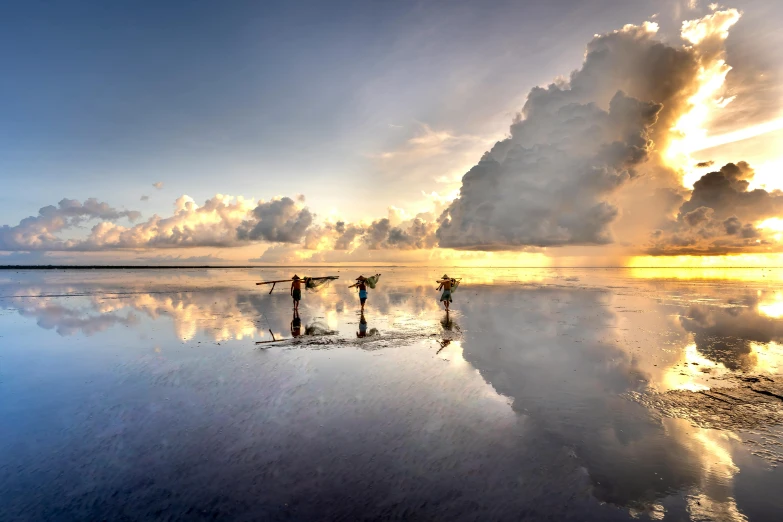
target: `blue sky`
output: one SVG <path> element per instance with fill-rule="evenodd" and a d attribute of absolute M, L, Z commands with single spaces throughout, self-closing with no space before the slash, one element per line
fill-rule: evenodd
<path fill-rule="evenodd" d="M 0 224 L 12 224 L 65 197 L 83 200 L 91 196 L 119 208 L 169 215 L 175 198 L 185 193 L 200 202 L 218 193 L 260 198 L 306 194 L 308 207 L 322 217 L 334 209 L 350 221 L 383 215 L 389 205 L 404 207 L 432 191 L 445 193 L 458 187 L 458 179 L 496 140 L 503 137 L 531 87 L 545 84 L 581 66 L 585 44 L 596 34 L 657 17 L 663 38 L 676 35 L 689 10 L 701 16 L 707 7 L 684 0 L 559 0 L 543 2 L 496 0 L 491 1 L 231 2 L 199 1 L 5 2 L 0 17 L 0 120 Z M 754 54 L 770 68 L 781 68 L 775 45 L 783 42 L 774 22 L 783 9 L 773 1 L 745 0 L 730 5 L 748 11 L 733 35 L 738 54 Z M 450 144 L 433 155 L 413 150 L 423 137 Z M 763 49 L 750 45 L 749 35 L 765 35 Z M 151 185 L 163 181 L 160 191 Z"/>
<path fill-rule="evenodd" d="M 186 193 L 199 201 L 218 193 L 262 197 L 306 193 L 311 206 L 322 213 L 338 205 L 357 216 L 370 213 L 379 202 L 346 201 L 346 193 L 368 196 L 367 178 L 378 170 L 368 156 L 395 149 L 416 131 L 418 122 L 457 133 L 491 135 L 504 132 L 528 89 L 580 64 L 584 42 L 594 34 L 653 14 L 645 3 L 606 0 L 586 2 L 158 2 L 17 2 L 4 6 L 0 34 L 0 60 L 6 73 L 0 79 L 0 166 L 5 186 L 0 222 L 10 224 L 63 197 L 80 198 L 93 196 L 117 206 L 168 213 L 174 197 Z M 412 179 L 409 186 L 386 188 L 391 200 L 417 196 L 420 189 L 439 189 L 432 179 Z M 159 193 L 150 186 L 159 180 L 165 185 Z M 138 201 L 143 194 L 152 196 L 148 203 Z"/>

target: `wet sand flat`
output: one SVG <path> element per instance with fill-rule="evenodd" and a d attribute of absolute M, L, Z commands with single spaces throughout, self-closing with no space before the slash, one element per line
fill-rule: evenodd
<path fill-rule="evenodd" d="M 439 302 L 436 282 L 443 268 L 337 268 L 303 269 L 61 270 L 0 271 L 0 520 L 359 520 L 781 520 L 783 509 L 783 270 L 523 269 L 447 269 L 463 279 L 447 316 Z M 289 277 L 295 271 L 300 275 L 340 275 L 340 280 L 304 294 L 297 322 L 285 284 L 271 293 L 254 282 Z M 383 273 L 362 317 L 357 292 L 348 288 L 358 274 Z"/>

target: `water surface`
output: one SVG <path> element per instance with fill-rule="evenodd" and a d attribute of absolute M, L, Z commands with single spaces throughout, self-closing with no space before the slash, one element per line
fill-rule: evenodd
<path fill-rule="evenodd" d="M 304 296 L 297 328 L 287 290 L 279 285 L 271 295 L 253 282 L 291 276 L 290 270 L 0 271 L 0 518 L 4 520 L 183 519 L 282 520 L 334 519 L 551 520 L 779 520 L 783 513 L 782 400 L 776 397 L 783 360 L 783 272 L 766 270 L 699 270 L 448 269 L 463 279 L 448 317 L 438 302 L 435 281 L 443 269 L 297 269 L 300 275 L 341 275 L 341 280 Z M 347 286 L 360 271 L 384 273 L 361 318 L 357 294 Z"/>

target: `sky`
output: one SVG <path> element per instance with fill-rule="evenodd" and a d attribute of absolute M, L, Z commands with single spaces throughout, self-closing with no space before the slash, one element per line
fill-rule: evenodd
<path fill-rule="evenodd" d="M 287 264 L 313 263 L 472 264 L 600 264 L 714 262 L 743 255 L 766 260 L 780 252 L 783 204 L 779 204 L 783 102 L 783 36 L 774 23 L 783 18 L 783 5 L 776 1 L 749 0 L 723 5 L 694 0 L 557 0 L 549 2 L 490 1 L 352 2 L 8 2 L 0 18 L 0 225 L 0 263 Z M 719 208 L 712 190 L 718 177 L 731 188 L 732 205 Z"/>

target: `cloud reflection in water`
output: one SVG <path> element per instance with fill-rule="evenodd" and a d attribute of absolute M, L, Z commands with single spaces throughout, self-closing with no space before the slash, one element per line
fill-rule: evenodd
<path fill-rule="evenodd" d="M 524 423 L 526 436 L 519 444 L 546 441 L 553 451 L 560 448 L 588 473 L 590 491 L 597 500 L 655 516 L 684 509 L 694 516 L 741 521 L 734 482 L 740 466 L 734 462 L 737 434 L 697 428 L 682 420 L 661 419 L 640 405 L 627 400 L 623 394 L 650 389 L 688 389 L 721 372 L 776 371 L 775 356 L 759 357 L 759 352 L 773 353 L 781 334 L 781 320 L 762 305 L 778 295 L 768 289 L 684 280 L 632 279 L 625 273 L 539 273 L 529 277 L 506 270 L 463 286 L 455 295 L 454 312 L 447 318 L 437 302 L 433 272 L 399 269 L 369 294 L 365 329 L 376 333 L 361 339 L 357 296 L 341 281 L 319 292 L 306 294 L 301 308 L 303 341 L 292 348 L 307 356 L 307 336 L 329 331 L 339 340 L 332 348 L 363 346 L 357 342 L 387 340 L 381 348 L 410 350 L 411 367 L 397 378 L 417 389 L 442 386 L 437 380 L 420 380 L 423 369 L 412 363 L 424 349 L 431 363 L 447 362 L 447 372 L 477 373 Z M 153 274 L 123 275 L 112 281 L 100 276 L 80 283 L 34 274 L 28 280 L 7 281 L 1 285 L 2 305 L 61 335 L 110 335 L 113 330 L 126 327 L 156 339 L 149 325 L 170 324 L 179 341 L 215 340 L 244 352 L 253 348 L 247 341 L 268 339 L 268 330 L 288 338 L 291 321 L 290 299 L 285 290 L 270 296 L 250 286 L 259 276 L 237 270 L 216 275 L 170 278 Z M 188 371 L 184 363 L 155 365 L 155 382 L 168 382 L 170 372 Z M 370 383 L 350 379 L 333 384 L 343 390 L 350 382 L 357 396 L 368 393 Z M 519 452 L 524 449 L 509 441 L 494 451 Z M 447 420 L 428 420 L 429 430 L 442 430 Z M 402 369 L 390 365 L 383 370 L 389 379 Z M 263 386 L 291 386 L 281 379 Z M 562 462 L 547 473 L 566 472 Z M 273 349 L 266 357 L 278 357 Z"/>

